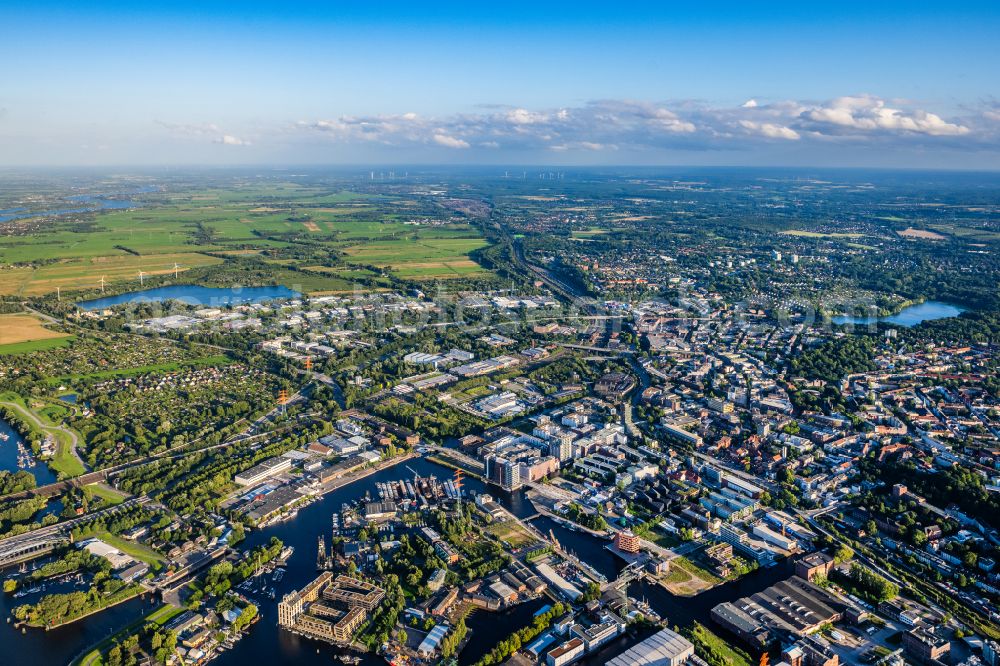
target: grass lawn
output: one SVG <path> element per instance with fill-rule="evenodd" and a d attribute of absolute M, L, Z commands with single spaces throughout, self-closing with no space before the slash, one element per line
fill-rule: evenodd
<path fill-rule="evenodd" d="M 66 337 L 54 338 L 2 345 L 0 345 L 0 355 L 11 355 L 24 354 L 67 346 L 74 336 L 68 336 Z"/>
<path fill-rule="evenodd" d="M 112 647 L 113 643 L 122 640 L 145 625 L 152 623 L 162 627 L 173 618 L 182 613 L 183 609 L 168 604 L 164 604 L 150 613 L 123 628 L 114 634 L 101 641 L 82 657 L 71 662 L 72 666 L 103 666 L 102 653 Z"/>
<path fill-rule="evenodd" d="M 56 453 L 47 463 L 52 470 L 67 477 L 74 477 L 79 476 L 85 473 L 86 469 L 77 457 L 71 452 L 69 442 L 62 437 L 57 437 L 58 441 Z"/>
<path fill-rule="evenodd" d="M 649 540 L 658 545 L 665 548 L 674 548 L 682 543 L 682 541 L 676 537 L 665 533 L 654 528 L 647 537 Z"/>
<path fill-rule="evenodd" d="M 125 501 L 125 496 L 117 491 L 104 485 L 95 483 L 84 486 L 88 490 L 94 495 L 103 499 L 111 505 L 118 505 Z"/>
<path fill-rule="evenodd" d="M 163 565 L 166 560 L 164 556 L 148 547 L 142 544 L 126 540 L 110 533 L 106 531 L 98 531 L 86 536 L 98 538 L 125 553 L 154 567 L 159 567 Z"/>
<path fill-rule="evenodd" d="M 530 533 L 513 521 L 503 521 L 505 522 L 496 523 L 489 525 L 486 530 L 498 538 L 507 542 L 514 548 L 519 548 L 537 540 Z"/>
<path fill-rule="evenodd" d="M 686 570 L 692 575 L 706 582 L 714 585 L 723 582 L 723 580 L 685 557 L 681 556 L 671 561 L 671 565 L 678 565 Z"/>
<path fill-rule="evenodd" d="M 723 666 L 751 666 L 751 661 L 748 655 L 744 652 L 731 646 L 718 636 L 699 623 L 695 623 L 693 627 L 684 632 L 694 645 L 697 655 L 711 664 Z"/>

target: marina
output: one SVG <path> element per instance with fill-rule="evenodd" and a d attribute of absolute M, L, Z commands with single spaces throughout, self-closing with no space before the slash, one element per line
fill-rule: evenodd
<path fill-rule="evenodd" d="M 56 481 L 56 476 L 44 462 L 40 461 L 29 445 L 6 421 L 0 420 L 0 470 L 5 470 L 10 472 L 25 471 L 29 472 L 35 477 L 37 485 L 44 485 Z"/>

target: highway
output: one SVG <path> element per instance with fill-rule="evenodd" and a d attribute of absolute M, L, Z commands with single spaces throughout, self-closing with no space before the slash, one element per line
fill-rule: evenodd
<path fill-rule="evenodd" d="M 70 533 L 75 526 L 105 515 L 112 515 L 132 506 L 145 504 L 149 502 L 149 498 L 143 497 L 126 501 L 119 505 L 66 521 L 0 540 L 0 567 L 16 564 L 23 560 L 30 559 L 50 550 L 59 545 L 70 541 Z"/>

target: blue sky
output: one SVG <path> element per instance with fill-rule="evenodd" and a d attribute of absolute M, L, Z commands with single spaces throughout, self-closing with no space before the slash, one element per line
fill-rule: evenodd
<path fill-rule="evenodd" d="M 775 164 L 1000 168 L 1000 5 L 991 3 L 803 2 L 604 3 L 176 2 L 156 7 L 149 3 L 51 3 L 43 1 L 0 10 L 0 164 L 448 163 L 547 164 Z"/>

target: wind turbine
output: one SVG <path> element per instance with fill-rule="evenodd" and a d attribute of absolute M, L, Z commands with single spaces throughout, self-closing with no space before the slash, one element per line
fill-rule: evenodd
<path fill-rule="evenodd" d="M 140 285 L 142 286 L 144 285 L 144 281 L 143 279 L 145 274 L 147 274 L 143 271 L 139 270 L 138 274 L 140 281 Z"/>
<path fill-rule="evenodd" d="M 178 276 L 178 271 L 179 267 L 178 263 L 175 262 L 173 266 L 174 274 L 176 280 Z"/>
<path fill-rule="evenodd" d="M 105 276 L 101 276 L 100 281 L 102 294 L 105 293 Z"/>

